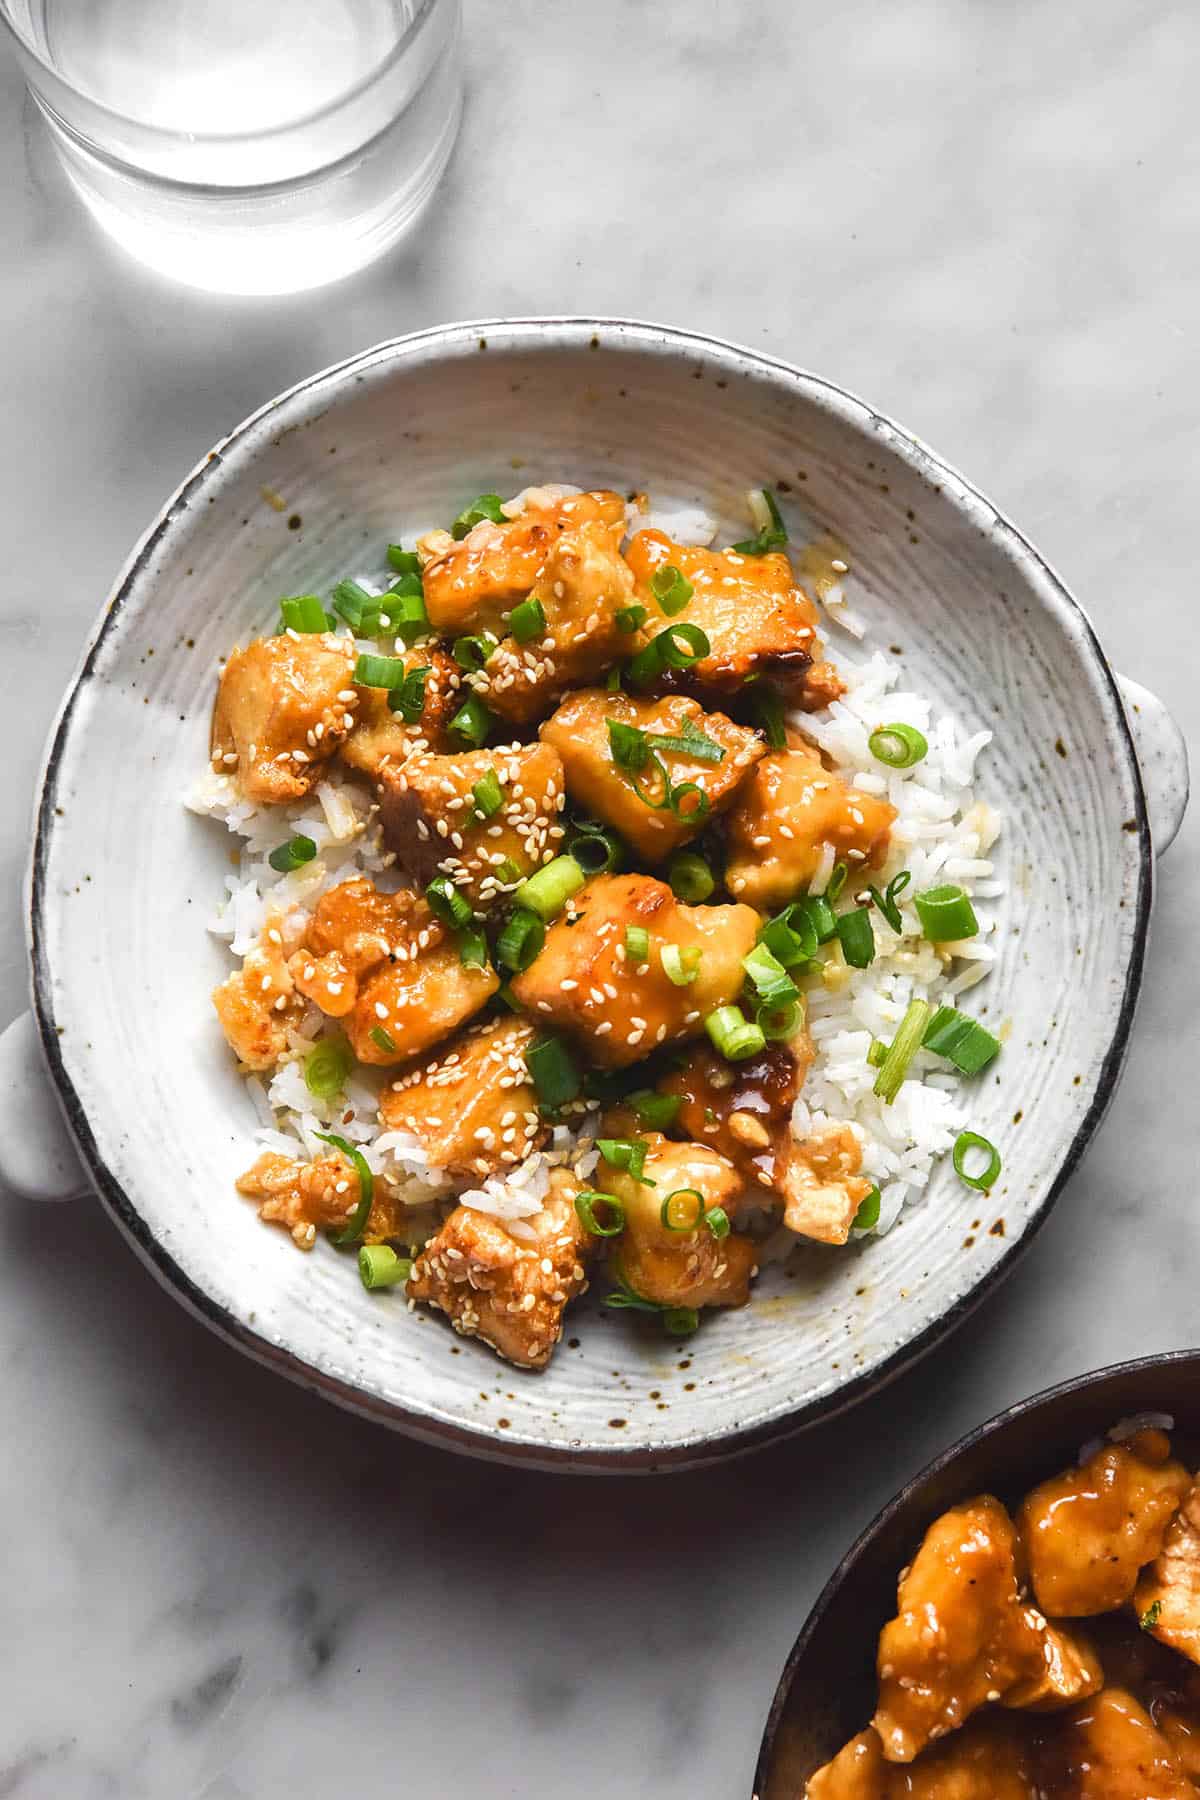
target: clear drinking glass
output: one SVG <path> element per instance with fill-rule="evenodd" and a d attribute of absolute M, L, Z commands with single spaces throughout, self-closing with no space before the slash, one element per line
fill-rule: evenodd
<path fill-rule="evenodd" d="M 140 261 L 191 286 L 222 292 L 273 294 L 320 286 L 364 266 L 396 241 L 428 201 L 449 159 L 461 115 L 460 0 L 0 0 L 0 19 L 10 28 L 30 88 L 72 183 L 104 228 Z"/>

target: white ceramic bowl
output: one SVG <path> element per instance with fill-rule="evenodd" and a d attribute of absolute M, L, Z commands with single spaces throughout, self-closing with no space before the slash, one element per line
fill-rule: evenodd
<path fill-rule="evenodd" d="M 674 330 L 616 322 L 540 320 L 446 327 L 385 344 L 305 382 L 255 414 L 205 459 L 165 506 L 131 558 L 98 624 L 54 730 L 37 812 L 30 915 L 36 1017 L 47 1062 L 89 1181 L 160 1279 L 238 1347 L 340 1401 L 431 1440 L 493 1456 L 584 1468 L 643 1469 L 702 1462 L 814 1421 L 875 1387 L 940 1339 L 1028 1244 L 1099 1121 L 1119 1073 L 1137 996 L 1152 895 L 1151 821 L 1162 848 L 1182 815 L 1187 776 L 1178 734 L 1155 700 L 1139 693 L 1131 716 L 1085 615 L 1033 549 L 972 487 L 908 435 L 835 386 L 759 355 Z M 835 1254 L 813 1246 L 790 1279 L 768 1271 L 750 1308 L 715 1319 L 683 1349 L 589 1302 L 545 1375 L 519 1374 L 396 1299 L 363 1294 L 351 1263 L 323 1247 L 303 1257 L 233 1193 L 247 1154 L 252 1115 L 207 999 L 226 958 L 203 929 L 228 854 L 222 835 L 183 811 L 179 799 L 204 761 L 216 662 L 233 642 L 268 626 L 279 593 L 319 590 L 376 558 L 410 521 L 448 513 L 468 494 L 554 478 L 653 492 L 656 502 L 702 500 L 737 535 L 747 486 L 772 483 L 816 531 L 833 529 L 853 550 L 856 607 L 914 684 L 1002 739 L 981 786 L 1006 810 L 1010 892 L 990 1014 L 1011 1020 L 1008 1052 L 976 1092 L 974 1124 L 1004 1147 L 1004 1173 L 973 1246 L 964 1251 L 964 1222 L 981 1209 L 943 1168 L 920 1209 L 883 1240 Z M 24 1024 L 2 1046 L 12 1118 L 0 1129 L 0 1176 L 27 1192 L 62 1192 L 78 1184 Z M 1150 815 L 1141 773 L 1154 773 Z"/>

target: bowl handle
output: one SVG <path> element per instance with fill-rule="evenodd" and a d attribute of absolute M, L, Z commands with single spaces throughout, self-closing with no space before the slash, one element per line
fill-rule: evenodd
<path fill-rule="evenodd" d="M 1154 854 L 1160 857 L 1170 846 L 1179 831 L 1188 804 L 1189 792 L 1188 756 L 1185 739 L 1177 723 L 1162 702 L 1147 689 L 1123 675 L 1116 676 L 1136 748 L 1145 788 Z"/>
<path fill-rule="evenodd" d="M 90 1185 L 75 1152 L 46 1067 L 39 1035 L 31 1012 L 17 1017 L 0 1036 L 0 1184 L 25 1199 L 67 1200 L 89 1193 Z"/>

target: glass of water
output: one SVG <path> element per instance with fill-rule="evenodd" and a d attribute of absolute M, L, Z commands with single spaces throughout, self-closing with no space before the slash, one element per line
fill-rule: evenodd
<path fill-rule="evenodd" d="M 0 18 L 11 31 L 30 88 L 73 185 L 105 229 L 140 261 L 190 286 L 227 293 L 276 294 L 320 286 L 367 265 L 398 239 L 427 203 L 450 157 L 461 114 L 460 0 L 0 0 Z"/>

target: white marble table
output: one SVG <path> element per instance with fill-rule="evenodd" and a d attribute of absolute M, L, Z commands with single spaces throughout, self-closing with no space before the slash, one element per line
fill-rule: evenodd
<path fill-rule="evenodd" d="M 1194 562 L 1200 165 L 1193 93 L 1200 15 L 1162 0 L 1045 9 L 1029 0 L 846 0 L 840 7 L 622 0 L 586 9 L 528 0 L 469 0 L 472 90 L 462 142 L 435 209 L 405 249 L 362 279 L 288 303 L 224 302 L 167 290 L 108 247 L 62 187 L 7 57 L 0 55 L 0 463 L 0 674 L 8 781 L 0 813 L 0 1026 L 26 1004 L 21 889 L 30 799 L 43 736 L 85 630 L 128 546 L 178 475 L 250 408 L 306 372 L 391 333 L 452 317 L 569 310 L 659 317 L 743 340 L 829 373 L 913 426 L 1014 513 L 1074 585 L 1127 672 L 1158 691 L 1193 733 L 1200 725 Z M 747 1796 L 761 1723 L 785 1651 L 835 1557 L 888 1494 L 939 1446 L 1004 1403 L 1088 1366 L 1197 1340 L 1197 843 L 1193 821 L 1164 863 L 1144 999 L 1125 1081 L 1105 1128 L 1026 1262 L 945 1351 L 847 1420 L 719 1472 L 624 1484 L 513 1474 L 415 1447 L 341 1414 L 237 1358 L 159 1292 L 95 1205 L 43 1212 L 0 1199 L 0 1618 L 7 1652 L 0 1709 L 0 1795 L 23 1800 L 291 1800 L 305 1795 L 678 1796 Z"/>

